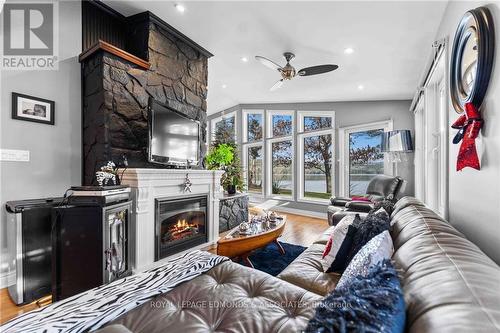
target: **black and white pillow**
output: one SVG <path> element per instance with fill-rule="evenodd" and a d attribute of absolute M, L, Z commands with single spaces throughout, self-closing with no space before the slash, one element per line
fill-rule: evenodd
<path fill-rule="evenodd" d="M 354 234 L 355 234 L 356 229 L 353 225 L 354 221 L 360 216 L 347 215 L 336 225 L 326 245 L 321 262 L 324 272 L 330 272 L 332 264 L 336 263 L 338 265 L 346 259 L 351 247 Z"/>

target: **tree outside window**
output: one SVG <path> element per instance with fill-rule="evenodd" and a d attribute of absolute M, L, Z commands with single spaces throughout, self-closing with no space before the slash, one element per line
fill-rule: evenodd
<path fill-rule="evenodd" d="M 365 194 L 369 182 L 375 175 L 384 173 L 384 155 L 381 149 L 381 144 L 383 129 L 365 131 L 357 132 L 349 134 L 349 187 L 350 195 L 360 195 Z"/>
<path fill-rule="evenodd" d="M 292 147 L 292 140 L 284 140 L 286 141 L 273 142 L 271 146 L 272 152 L 272 194 L 290 196 L 292 193 L 292 172 L 293 174 L 292 163 L 293 154 Z"/>
<path fill-rule="evenodd" d="M 247 117 L 247 142 L 263 140 L 262 139 L 263 134 L 262 121 L 262 114 L 248 114 Z"/>

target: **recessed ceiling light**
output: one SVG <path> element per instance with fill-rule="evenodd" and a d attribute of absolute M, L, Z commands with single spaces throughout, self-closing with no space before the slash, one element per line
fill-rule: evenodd
<path fill-rule="evenodd" d="M 222 84 L 222 88 L 224 89 L 228 87 L 227 86 L 226 84 Z"/>
<path fill-rule="evenodd" d="M 175 4 L 175 8 L 178 9 L 176 10 L 182 13 L 185 11 L 185 7 L 183 5 L 179 4 Z"/>
<path fill-rule="evenodd" d="M 354 53 L 354 49 L 349 47 L 350 48 L 346 48 L 344 51 L 345 54 L 350 54 Z"/>
<path fill-rule="evenodd" d="M 243 57 L 242 56 L 241 61 L 246 62 L 248 62 L 248 58 L 247 57 Z"/>
<path fill-rule="evenodd" d="M 358 90 L 363 90 L 364 88 L 364 86 L 362 85 L 358 85 Z"/>

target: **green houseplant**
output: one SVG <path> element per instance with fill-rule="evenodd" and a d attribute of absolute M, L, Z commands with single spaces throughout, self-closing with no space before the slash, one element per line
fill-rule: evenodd
<path fill-rule="evenodd" d="M 243 191 L 243 183 L 241 167 L 236 147 L 234 143 L 220 143 L 213 146 L 205 158 L 205 163 L 208 170 L 224 170 L 225 172 L 221 179 L 221 184 L 228 193 L 233 194 L 238 190 Z"/>

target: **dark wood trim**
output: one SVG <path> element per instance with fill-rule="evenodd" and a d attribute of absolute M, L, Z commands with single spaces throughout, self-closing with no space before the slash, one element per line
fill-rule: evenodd
<path fill-rule="evenodd" d="M 95 53 L 99 51 L 105 51 L 117 56 L 138 66 L 144 69 L 148 70 L 150 67 L 150 63 L 123 50 L 101 40 L 99 40 L 94 46 L 79 55 L 79 62 L 83 62 L 87 58 Z"/>
<path fill-rule="evenodd" d="M 145 21 L 152 22 L 157 25 L 196 50 L 206 57 L 209 58 L 213 56 L 213 54 L 204 48 L 182 33 L 173 27 L 151 12 L 148 11 L 140 13 L 127 17 L 128 24 L 134 24 Z"/>
<path fill-rule="evenodd" d="M 97 7 L 108 14 L 118 19 L 125 21 L 126 17 L 122 14 L 105 4 L 102 1 L 98 0 L 83 0 Z"/>

